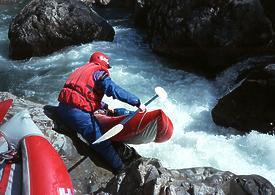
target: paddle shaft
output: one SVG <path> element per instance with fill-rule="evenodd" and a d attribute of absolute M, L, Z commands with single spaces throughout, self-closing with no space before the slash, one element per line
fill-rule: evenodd
<path fill-rule="evenodd" d="M 140 109 L 137 109 L 136 111 L 123 120 L 120 124 L 124 125 L 130 120 L 138 113 L 139 113 Z M 158 96 L 156 93 L 154 97 L 153 97 L 144 104 L 146 107 L 148 105 L 158 97 Z"/>
<path fill-rule="evenodd" d="M 78 160 L 75 164 L 70 167 L 67 171 L 70 172 L 73 170 L 85 160 L 88 156 L 83 156 L 82 158 Z"/>

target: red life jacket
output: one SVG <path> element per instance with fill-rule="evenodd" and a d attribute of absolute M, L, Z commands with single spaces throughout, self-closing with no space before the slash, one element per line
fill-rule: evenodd
<path fill-rule="evenodd" d="M 101 101 L 104 95 L 104 93 L 96 88 L 94 80 L 94 73 L 99 70 L 103 70 L 104 71 L 109 75 L 109 73 L 108 69 L 102 66 L 93 63 L 89 63 L 85 65 L 80 67 L 70 75 L 65 84 L 59 95 L 58 100 L 59 102 L 69 104 L 85 111 L 90 112 L 94 111 L 100 108 L 101 106 Z"/>

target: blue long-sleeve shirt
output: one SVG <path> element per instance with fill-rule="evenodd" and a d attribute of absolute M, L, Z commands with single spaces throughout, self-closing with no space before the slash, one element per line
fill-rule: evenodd
<path fill-rule="evenodd" d="M 108 97 L 112 97 L 121 101 L 129 104 L 133 106 L 139 107 L 141 103 L 139 98 L 119 86 L 114 82 L 111 79 L 105 71 L 98 71 L 94 73 L 94 79 L 96 84 Z M 102 107 L 106 107 L 107 106 L 103 103 Z"/>

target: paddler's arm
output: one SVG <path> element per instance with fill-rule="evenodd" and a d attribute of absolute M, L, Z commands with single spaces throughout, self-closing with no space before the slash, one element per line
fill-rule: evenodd
<path fill-rule="evenodd" d="M 109 75 L 104 71 L 102 70 L 98 70 L 100 71 L 96 71 L 93 76 L 93 78 L 96 84 L 100 86 L 98 87 L 101 87 L 101 84 L 100 84 L 102 80 L 104 80 L 105 77 Z M 100 107 L 103 111 L 104 109 L 108 116 L 109 115 L 113 115 L 114 113 L 114 109 L 111 107 L 106 103 L 102 101 L 101 102 L 101 107 Z"/>
<path fill-rule="evenodd" d="M 121 101 L 129 104 L 133 106 L 139 107 L 141 104 L 140 99 L 134 95 L 127 91 L 122 88 L 112 81 L 108 74 L 104 71 L 97 71 L 94 75 L 94 79 L 96 83 L 103 91 L 108 97 L 112 97 Z"/>
<path fill-rule="evenodd" d="M 117 99 L 121 101 L 129 104 L 133 106 L 139 107 L 141 103 L 140 99 L 136 96 L 122 88 L 112 81 L 110 77 L 106 77 L 102 82 L 103 89 L 105 94 L 109 97 L 114 97 L 112 98 Z"/>
<path fill-rule="evenodd" d="M 113 97 L 113 99 L 117 99 L 121 101 L 137 107 L 142 111 L 146 111 L 146 107 L 145 105 L 141 103 L 140 99 L 134 95 L 122 88 L 112 81 L 108 74 L 104 71 L 97 71 L 94 75 L 94 79 L 97 84 L 105 94 L 109 97 Z"/>

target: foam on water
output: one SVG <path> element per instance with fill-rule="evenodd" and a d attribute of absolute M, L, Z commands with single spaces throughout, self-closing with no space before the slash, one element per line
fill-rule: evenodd
<path fill-rule="evenodd" d="M 136 146 L 139 152 L 145 156 L 159 158 L 164 166 L 172 168 L 185 168 L 205 166 L 210 166 L 222 170 L 230 171 L 236 174 L 258 174 L 270 180 L 274 185 L 275 179 L 275 151 L 274 149 L 275 141 L 274 137 L 253 132 L 245 136 L 228 136 L 208 134 L 207 132 L 184 132 L 178 129 L 175 129 L 175 133 L 170 141 L 163 144 L 153 144 Z"/>

